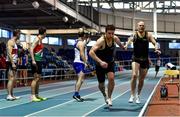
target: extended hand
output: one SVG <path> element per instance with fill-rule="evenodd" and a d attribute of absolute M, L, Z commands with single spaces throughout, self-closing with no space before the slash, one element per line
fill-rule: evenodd
<path fill-rule="evenodd" d="M 159 56 L 161 53 L 161 51 L 159 50 L 155 50 L 155 54 L 156 52 Z"/>
<path fill-rule="evenodd" d="M 102 68 L 107 68 L 108 66 L 109 65 L 105 62 L 103 60 L 100 64 Z"/>

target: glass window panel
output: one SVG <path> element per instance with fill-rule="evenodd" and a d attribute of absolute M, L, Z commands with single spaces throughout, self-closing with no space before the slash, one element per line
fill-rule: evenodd
<path fill-rule="evenodd" d="M 123 9 L 123 3 L 122 2 L 120 3 L 114 3 L 114 7 L 117 9 Z"/>
<path fill-rule="evenodd" d="M 63 39 L 59 38 L 59 45 L 62 45 L 62 40 Z"/>
<path fill-rule="evenodd" d="M 2 37 L 2 36 L 1 33 L 2 35 L 2 30 L 0 28 L 0 37 Z"/>
<path fill-rule="evenodd" d="M 92 40 L 86 45 L 88 46 L 92 46 L 97 42 Z"/>
<path fill-rule="evenodd" d="M 48 44 L 48 37 L 45 37 L 42 41 L 42 43 Z"/>
<path fill-rule="evenodd" d="M 75 43 L 75 39 L 67 39 L 67 44 L 70 45 L 74 45 Z"/>
<path fill-rule="evenodd" d="M 180 49 L 180 43 L 169 43 L 169 48 L 172 49 Z"/>
<path fill-rule="evenodd" d="M 55 37 L 49 37 L 49 44 L 55 45 L 59 45 L 59 38 Z"/>
<path fill-rule="evenodd" d="M 32 43 L 37 36 L 35 35 L 31 35 L 30 38 L 30 42 Z"/>
<path fill-rule="evenodd" d="M 9 36 L 10 32 L 7 30 L 2 30 L 2 37 L 7 38 L 9 38 L 10 34 Z"/>
<path fill-rule="evenodd" d="M 25 41 L 26 39 L 26 38 L 25 34 L 20 34 L 20 41 Z"/>

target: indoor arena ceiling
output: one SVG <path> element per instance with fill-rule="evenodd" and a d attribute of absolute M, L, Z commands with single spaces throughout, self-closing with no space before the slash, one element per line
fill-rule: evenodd
<path fill-rule="evenodd" d="M 77 20 L 69 15 L 68 15 L 60 10 L 57 9 L 53 6 L 44 1 L 47 1 L 45 0 L 0 0 L 0 27 L 18 28 L 25 29 L 32 29 L 37 28 L 41 26 L 44 26 L 48 28 L 56 28 L 60 29 L 69 28 L 78 28 L 81 26 L 87 26 L 87 25 Z M 142 11 L 152 11 L 154 7 L 154 2 L 156 2 L 157 8 L 159 13 L 180 13 L 180 1 L 168 0 L 64 0 L 64 1 L 68 3 L 75 2 L 73 3 L 78 3 L 78 5 L 87 5 L 87 6 L 91 5 L 94 7 L 100 6 L 102 8 L 106 8 L 102 6 L 105 2 L 105 6 L 109 6 L 110 8 L 108 9 L 115 9 L 126 10 L 138 9 Z M 35 1 L 39 3 L 39 7 L 37 8 L 33 4 Z M 65 17 L 66 15 L 68 18 L 68 22 Z M 50 0 L 48 1 L 52 1 L 54 0 Z"/>
<path fill-rule="evenodd" d="M 37 0 L 35 1 L 39 3 L 39 7 L 37 9 L 35 4 L 32 3 L 36 0 L 0 0 L 0 27 L 14 28 L 27 29 L 32 29 L 37 28 L 41 26 L 44 26 L 48 28 L 72 28 L 76 28 L 80 26 L 87 26 L 81 22 L 75 22 L 75 20 L 73 17 L 69 16 L 63 12 L 57 9 L 55 11 L 54 7 L 49 4 L 48 4 L 43 0 Z M 68 22 L 66 18 L 64 20 L 65 15 L 66 16 L 68 17 Z"/>

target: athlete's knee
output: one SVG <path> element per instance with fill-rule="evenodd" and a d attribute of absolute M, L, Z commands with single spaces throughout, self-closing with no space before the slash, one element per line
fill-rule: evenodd
<path fill-rule="evenodd" d="M 139 83 L 143 83 L 144 82 L 144 78 L 140 78 L 139 81 Z"/>
<path fill-rule="evenodd" d="M 34 76 L 34 80 L 37 81 L 39 81 L 41 77 L 40 74 L 36 74 L 35 72 Z"/>
<path fill-rule="evenodd" d="M 99 83 L 98 87 L 99 85 L 99 88 L 104 88 L 105 87 L 104 83 Z"/>
<path fill-rule="evenodd" d="M 138 75 L 135 73 L 132 74 L 132 79 L 137 79 Z"/>

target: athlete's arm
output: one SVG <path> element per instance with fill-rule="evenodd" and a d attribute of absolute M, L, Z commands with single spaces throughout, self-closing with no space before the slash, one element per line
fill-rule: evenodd
<path fill-rule="evenodd" d="M 159 49 L 156 41 L 152 35 L 152 34 L 148 32 L 148 38 L 151 43 L 155 46 L 155 51 L 157 54 L 161 54 L 161 52 L 162 51 L 158 50 Z"/>
<path fill-rule="evenodd" d="M 117 45 L 123 49 L 125 49 L 123 44 L 121 43 L 120 39 L 116 36 L 114 36 L 114 39 Z"/>
<path fill-rule="evenodd" d="M 7 44 L 7 55 L 10 60 L 11 64 L 14 64 L 12 56 L 12 51 L 14 44 L 10 39 Z"/>
<path fill-rule="evenodd" d="M 79 41 L 77 45 L 78 49 L 79 47 L 80 52 L 80 56 L 83 60 L 86 65 L 87 61 L 85 54 L 85 43 L 83 41 Z"/>
<path fill-rule="evenodd" d="M 135 36 L 131 35 L 128 39 L 128 40 L 125 45 L 124 47 L 126 51 L 128 46 L 128 45 L 132 43 L 134 39 L 133 37 Z"/>
<path fill-rule="evenodd" d="M 39 40 L 38 37 L 36 37 L 32 44 L 30 48 L 30 54 L 32 59 L 32 63 L 35 64 L 36 64 L 34 56 L 34 49 L 37 45 Z"/>
<path fill-rule="evenodd" d="M 104 41 L 103 37 L 100 37 L 95 44 L 96 45 L 93 45 L 89 52 L 89 54 L 96 62 L 101 63 L 102 61 L 96 54 L 95 52 L 103 46 Z"/>

